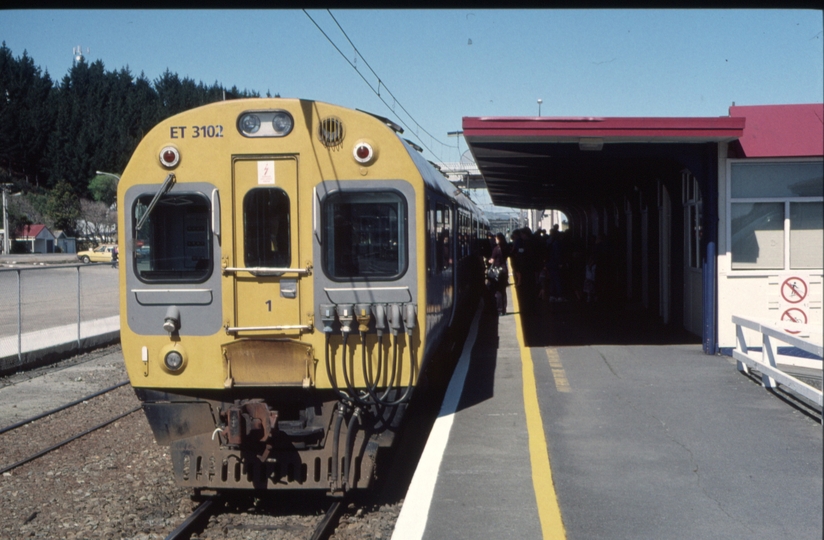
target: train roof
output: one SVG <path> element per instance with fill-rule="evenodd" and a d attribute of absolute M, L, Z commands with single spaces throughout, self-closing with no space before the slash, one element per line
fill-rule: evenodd
<path fill-rule="evenodd" d="M 427 160 L 420 153 L 411 143 L 399 136 L 399 140 L 404 146 L 418 169 L 427 187 L 453 200 L 460 206 L 482 217 L 484 212 L 459 188 L 453 184 Z"/>

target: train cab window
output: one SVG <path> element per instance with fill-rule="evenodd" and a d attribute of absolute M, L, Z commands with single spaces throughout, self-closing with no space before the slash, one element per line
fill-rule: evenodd
<path fill-rule="evenodd" d="M 323 263 L 325 272 L 330 278 L 340 280 L 347 279 L 371 279 L 384 280 L 397 279 L 405 273 L 407 266 L 407 213 L 405 200 L 399 193 L 391 191 L 377 192 L 351 191 L 330 194 L 324 201 L 323 212 Z"/>
<path fill-rule="evenodd" d="M 287 268 L 291 265 L 290 227 L 290 201 L 286 192 L 279 188 L 255 188 L 246 193 L 243 204 L 244 220 L 244 260 L 247 268 L 258 267 Z"/>
<path fill-rule="evenodd" d="M 134 263 L 136 273 L 139 279 L 149 282 L 201 282 L 209 278 L 212 271 L 212 249 L 210 219 L 211 210 L 209 200 L 201 194 L 175 194 L 161 196 L 145 220 L 140 230 L 135 231 L 135 242 Z M 150 193 L 138 197 L 133 208 L 133 228 L 143 217 L 155 195 Z"/>

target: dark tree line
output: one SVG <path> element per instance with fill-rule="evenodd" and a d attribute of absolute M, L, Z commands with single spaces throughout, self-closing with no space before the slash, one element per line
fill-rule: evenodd
<path fill-rule="evenodd" d="M 127 67 L 107 72 L 102 61 L 88 63 L 84 60 L 75 63 L 60 81 L 53 81 L 48 73 L 44 73 L 25 52 L 16 59 L 3 41 L 0 51 L 0 183 L 14 183 L 18 190 L 45 196 L 60 184 L 61 197 L 94 198 L 89 186 L 97 169 L 120 174 L 143 136 L 160 121 L 190 108 L 225 99 L 256 97 L 260 94 L 235 88 L 227 89 L 215 82 L 210 87 L 168 71 L 152 82 L 142 73 L 136 78 Z"/>

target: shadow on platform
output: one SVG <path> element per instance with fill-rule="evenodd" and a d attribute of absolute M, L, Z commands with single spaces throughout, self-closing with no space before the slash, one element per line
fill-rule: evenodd
<path fill-rule="evenodd" d="M 546 302 L 535 299 L 530 300 L 519 296 L 522 311 L 521 316 L 526 347 L 569 346 L 582 346 L 600 344 L 627 345 L 634 344 L 701 344 L 701 338 L 673 324 L 665 325 L 659 317 L 639 305 L 628 304 L 624 302 L 580 302 L 574 301 Z"/>

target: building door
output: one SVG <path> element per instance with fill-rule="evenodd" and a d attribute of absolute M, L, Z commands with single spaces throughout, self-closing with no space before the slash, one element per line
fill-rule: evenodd
<path fill-rule="evenodd" d="M 641 296 L 642 304 L 646 310 L 649 308 L 649 241 L 648 208 L 644 201 L 643 192 L 640 196 L 641 242 Z"/>
<path fill-rule="evenodd" d="M 689 332 L 701 336 L 703 328 L 703 279 L 701 249 L 702 223 L 702 197 L 700 188 L 697 181 L 691 173 L 685 170 L 682 174 L 682 197 L 684 209 L 684 326 Z"/>
<path fill-rule="evenodd" d="M 659 314 L 664 324 L 668 324 L 670 320 L 671 288 L 671 242 L 672 208 L 670 195 L 665 185 L 659 181 L 658 186 L 658 213 L 659 221 L 658 226 L 659 256 Z"/>

